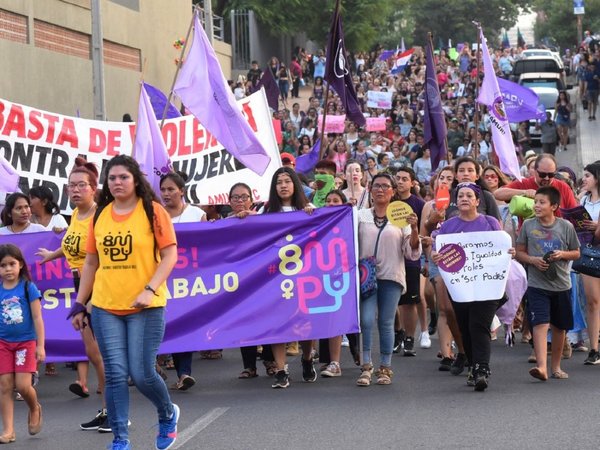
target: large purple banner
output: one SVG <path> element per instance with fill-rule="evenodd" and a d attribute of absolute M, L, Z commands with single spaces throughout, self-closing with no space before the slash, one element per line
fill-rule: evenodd
<path fill-rule="evenodd" d="M 311 216 L 301 211 L 222 220 L 212 223 L 176 224 L 179 259 L 167 283 L 169 295 L 166 311 L 167 325 L 161 353 L 215 349 L 322 338 L 358 331 L 358 301 L 356 236 L 352 209 L 348 207 L 318 208 Z M 43 293 L 42 301 L 48 361 L 72 361 L 86 359 L 81 338 L 65 318 L 76 296 L 70 270 L 63 258 L 41 266 L 35 253 L 39 247 L 54 249 L 60 245 L 60 237 L 51 232 L 0 237 L 0 243 L 12 242 L 22 249 L 29 264 L 33 280 Z"/>

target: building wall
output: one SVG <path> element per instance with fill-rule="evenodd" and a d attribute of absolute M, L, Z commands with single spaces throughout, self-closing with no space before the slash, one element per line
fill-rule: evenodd
<path fill-rule="evenodd" d="M 0 54 L 4 63 L 4 70 L 0 80 L 0 98 L 64 114 L 93 118 L 93 91 L 91 49 L 91 0 L 0 0 Z M 192 5 L 190 0 L 171 0 L 117 1 L 101 0 L 101 9 L 104 49 L 104 67 L 106 114 L 108 120 L 120 120 L 125 112 L 135 118 L 142 67 L 144 67 L 144 80 L 166 92 L 170 89 L 176 69 L 175 60 L 180 54 L 172 45 L 175 40 L 184 38 L 190 24 Z M 227 78 L 231 72 L 231 50 L 228 44 L 215 42 L 218 56 Z"/>

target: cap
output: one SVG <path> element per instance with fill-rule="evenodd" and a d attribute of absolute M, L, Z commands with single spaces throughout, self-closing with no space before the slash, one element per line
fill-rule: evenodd
<path fill-rule="evenodd" d="M 528 150 L 525 154 L 525 159 L 527 159 L 531 157 L 536 157 L 537 155 L 535 151 L 533 150 Z"/>
<path fill-rule="evenodd" d="M 451 120 L 451 122 L 458 122 L 458 119 L 455 117 L 454 116 Z"/>
<path fill-rule="evenodd" d="M 291 163 L 295 165 L 296 160 L 294 156 L 292 154 L 285 152 L 284 152 L 280 154 L 280 157 L 283 164 L 287 164 Z"/>

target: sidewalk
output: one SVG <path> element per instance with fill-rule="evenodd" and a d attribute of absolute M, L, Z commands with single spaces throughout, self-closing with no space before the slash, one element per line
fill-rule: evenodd
<path fill-rule="evenodd" d="M 571 98 L 576 100 L 572 102 L 576 105 L 577 120 L 576 131 L 577 138 L 576 145 L 578 159 L 576 165 L 571 166 L 580 177 L 584 166 L 600 159 L 600 148 L 598 144 L 598 138 L 600 131 L 600 127 L 597 121 L 589 121 L 587 111 L 583 110 L 582 104 L 578 99 L 578 90 L 574 89 L 571 94 Z"/>

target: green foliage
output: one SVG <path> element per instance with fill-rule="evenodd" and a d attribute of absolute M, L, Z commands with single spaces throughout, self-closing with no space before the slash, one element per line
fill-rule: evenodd
<path fill-rule="evenodd" d="M 432 0 L 422 0 L 411 4 L 411 8 L 414 15 L 415 25 L 413 36 L 417 45 L 423 45 L 427 38 L 427 32 L 432 31 L 435 45 L 440 36 L 445 44 L 450 37 L 454 43 L 464 41 L 474 42 L 477 38 L 477 29 L 472 22 L 474 20 L 482 24 L 486 37 L 492 42 L 499 39 L 501 28 L 510 28 L 516 23 L 520 7 L 527 10 L 530 2 L 526 0 L 448 0 L 444 1 Z"/>
<path fill-rule="evenodd" d="M 577 19 L 573 12 L 573 2 L 569 2 L 561 0 L 535 0 L 534 9 L 540 12 L 540 17 L 537 21 L 534 28 L 536 41 L 540 41 L 544 38 L 550 38 L 554 40 L 563 48 L 571 48 L 578 43 L 577 28 Z M 585 14 L 582 18 L 582 32 L 586 30 L 590 30 L 597 33 L 600 32 L 600 0 L 585 0 Z"/>

